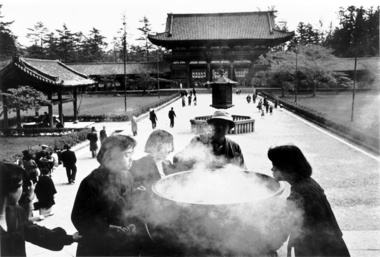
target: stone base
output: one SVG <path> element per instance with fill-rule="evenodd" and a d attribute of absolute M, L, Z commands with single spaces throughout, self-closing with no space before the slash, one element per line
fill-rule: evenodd
<path fill-rule="evenodd" d="M 230 108 L 234 106 L 233 104 L 228 104 L 224 105 L 209 105 L 212 107 L 218 109 L 226 109 Z"/>

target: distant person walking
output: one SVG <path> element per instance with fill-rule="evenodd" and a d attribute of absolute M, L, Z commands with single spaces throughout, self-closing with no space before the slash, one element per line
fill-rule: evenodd
<path fill-rule="evenodd" d="M 192 94 L 190 93 L 188 97 L 188 105 L 191 106 L 192 98 Z"/>
<path fill-rule="evenodd" d="M 170 127 L 173 128 L 174 126 L 174 119 L 176 116 L 176 115 L 174 111 L 172 106 L 171 109 L 168 114 L 170 121 Z"/>
<path fill-rule="evenodd" d="M 100 132 L 99 135 L 100 133 L 100 141 L 102 144 L 102 141 L 106 138 L 107 138 L 106 126 L 103 126 L 103 128 Z"/>
<path fill-rule="evenodd" d="M 42 167 L 41 158 L 46 157 L 47 153 L 47 150 L 48 146 L 44 144 L 42 144 L 41 147 L 41 151 L 39 151 L 37 152 L 35 157 L 35 161 L 39 168 L 40 170 Z"/>
<path fill-rule="evenodd" d="M 76 175 L 77 169 L 76 165 L 77 159 L 75 153 L 76 152 L 71 151 L 69 145 L 65 144 L 64 147 L 65 151 L 63 151 L 61 155 L 61 159 L 63 163 L 63 165 L 66 169 L 66 172 L 69 185 L 70 184 L 74 184 L 75 182 Z"/>
<path fill-rule="evenodd" d="M 152 124 L 152 128 L 154 129 L 156 128 L 156 124 L 157 120 L 158 120 L 156 115 L 153 109 L 150 111 L 150 116 L 149 120 L 150 119 Z"/>
<path fill-rule="evenodd" d="M 93 158 L 96 158 L 97 154 L 98 147 L 97 140 L 98 142 L 98 137 L 97 133 L 94 126 L 93 128 L 92 126 L 91 132 L 87 134 L 87 138 L 90 142 L 90 149 Z"/>
<path fill-rule="evenodd" d="M 194 95 L 194 98 L 193 101 L 195 107 L 197 104 L 197 98 L 195 94 Z"/>
<path fill-rule="evenodd" d="M 185 107 L 186 105 L 186 100 L 185 95 L 182 95 L 182 107 Z"/>
<path fill-rule="evenodd" d="M 131 126 L 132 132 L 134 137 L 135 135 L 136 137 L 138 129 L 137 120 L 135 115 L 132 115 Z"/>

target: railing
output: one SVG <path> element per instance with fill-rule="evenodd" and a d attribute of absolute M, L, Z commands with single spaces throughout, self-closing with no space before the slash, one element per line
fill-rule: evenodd
<path fill-rule="evenodd" d="M 250 117 L 251 116 L 232 115 L 232 117 L 235 123 L 235 127 L 231 130 L 230 129 L 229 134 L 238 134 L 249 133 L 254 132 L 254 126 L 255 120 Z M 210 131 L 207 121 L 209 119 L 213 116 L 209 115 L 207 116 L 200 116 L 190 120 L 191 126 L 191 131 L 198 134 L 205 133 Z"/>

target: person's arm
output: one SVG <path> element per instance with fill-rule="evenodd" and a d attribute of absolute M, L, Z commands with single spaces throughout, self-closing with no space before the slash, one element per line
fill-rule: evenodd
<path fill-rule="evenodd" d="M 123 227 L 111 224 L 107 218 L 102 215 L 103 209 L 108 207 L 98 203 L 99 195 L 103 193 L 98 191 L 100 189 L 95 187 L 97 186 L 92 184 L 85 180 L 81 182 L 74 204 L 71 216 L 71 219 L 75 227 L 86 242 L 98 243 L 103 244 L 103 243 L 110 244 L 115 249 L 123 246 L 127 239 L 136 232 L 131 226 Z"/>
<path fill-rule="evenodd" d="M 77 160 L 75 152 L 73 152 L 73 163 L 76 164 Z"/>
<path fill-rule="evenodd" d="M 70 245 L 74 242 L 78 242 L 81 238 L 77 232 L 73 235 L 68 235 L 63 228 L 59 227 L 53 229 L 49 229 L 45 227 L 35 224 L 28 220 L 26 216 L 22 210 L 21 211 L 23 216 L 25 227 L 24 225 L 25 240 L 31 243 L 50 250 L 57 251 L 62 250 L 65 245 Z"/>

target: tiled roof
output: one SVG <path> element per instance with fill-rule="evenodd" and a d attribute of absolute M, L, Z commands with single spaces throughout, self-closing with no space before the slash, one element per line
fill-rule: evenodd
<path fill-rule="evenodd" d="M 84 74 L 89 75 L 100 75 L 104 76 L 113 75 L 124 75 L 124 67 L 123 63 L 91 63 L 89 64 L 76 64 L 68 65 L 72 68 Z M 126 63 L 126 74 L 137 74 L 142 73 L 145 71 L 149 71 L 149 73 L 157 73 L 157 63 Z M 169 64 L 165 63 L 160 63 L 159 69 L 160 73 L 170 72 L 170 68 Z"/>
<path fill-rule="evenodd" d="M 24 75 L 35 81 L 40 81 L 48 84 L 69 87 L 95 84 L 95 81 L 91 80 L 84 75 L 74 70 L 62 63 L 58 60 L 50 60 L 34 59 L 17 57 L 12 60 L 10 64 L 0 71 L 0 76 L 4 74 L 9 70 L 8 67 L 14 67 L 16 70 L 16 72 L 20 72 Z"/>
<path fill-rule="evenodd" d="M 225 13 L 203 14 L 168 14 L 165 32 L 154 35 L 149 35 L 149 39 L 164 41 L 176 41 L 199 40 L 230 40 L 253 39 L 265 40 L 285 38 L 290 38 L 295 34 L 292 32 L 284 32 L 273 29 L 274 23 L 274 12 L 244 12 L 242 13 Z"/>

